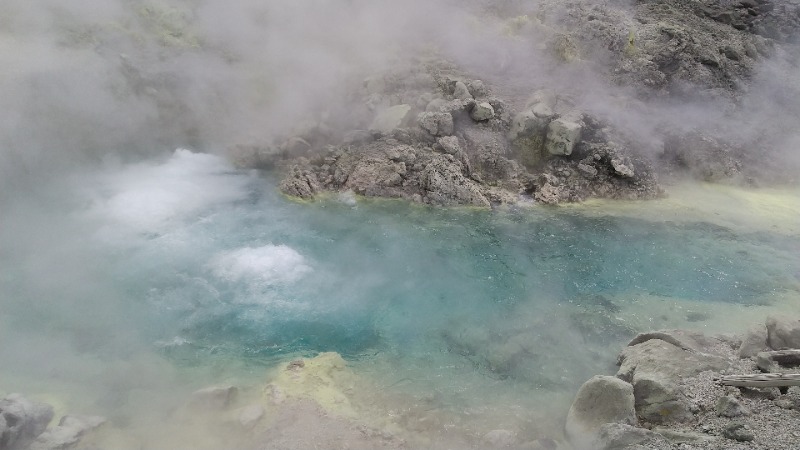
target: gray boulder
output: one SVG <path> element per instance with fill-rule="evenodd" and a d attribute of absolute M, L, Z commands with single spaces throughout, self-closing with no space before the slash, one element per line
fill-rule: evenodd
<path fill-rule="evenodd" d="M 663 332 L 637 336 L 628 347 L 621 352 L 618 362 L 621 366 L 616 376 L 633 384 L 635 397 L 636 411 L 639 418 L 655 424 L 686 421 L 691 417 L 694 406 L 685 396 L 678 383 L 681 378 L 695 375 L 707 370 L 723 370 L 729 366 L 727 359 L 710 353 L 702 352 L 697 348 L 711 348 L 715 338 L 707 338 L 701 334 L 695 335 Z"/>
<path fill-rule="evenodd" d="M 490 202 L 484 194 L 479 184 L 465 175 L 463 165 L 454 160 L 451 155 L 437 154 L 430 162 L 420 175 L 420 183 L 428 203 L 445 206 L 450 205 L 459 205 L 490 206 Z"/>
<path fill-rule="evenodd" d="M 634 391 L 632 385 L 615 377 L 607 376 L 595 376 L 584 384 L 579 390 L 571 406 L 566 420 L 565 431 L 568 441 L 577 449 L 593 449 L 601 428 L 604 424 L 613 423 L 632 425 L 636 423 L 636 418 L 634 406 Z"/>
<path fill-rule="evenodd" d="M 418 117 L 418 123 L 420 127 L 429 133 L 434 136 L 448 136 L 453 134 L 454 130 L 454 124 L 452 115 L 450 113 L 442 112 L 423 112 Z"/>
<path fill-rule="evenodd" d="M 762 325 L 750 328 L 744 336 L 741 344 L 738 350 L 738 356 L 741 358 L 751 358 L 756 356 L 760 352 L 767 350 L 768 347 L 767 342 L 767 329 Z"/>
<path fill-rule="evenodd" d="M 717 415 L 730 418 L 737 417 L 750 414 L 749 410 L 742 405 L 735 397 L 728 395 L 719 398 L 715 404 L 715 410 Z"/>
<path fill-rule="evenodd" d="M 779 319 L 775 317 L 768 317 L 766 322 L 767 334 L 767 342 L 770 348 L 775 350 L 788 349 L 795 349 L 800 348 L 800 320 L 794 319 Z"/>
<path fill-rule="evenodd" d="M 548 153 L 552 155 L 561 155 L 566 156 L 571 155 L 575 146 L 580 140 L 583 127 L 581 123 L 565 118 L 560 118 L 554 120 L 549 123 L 548 128 L 545 147 Z"/>
<path fill-rule="evenodd" d="M 461 81 L 456 81 L 454 88 L 453 97 L 456 99 L 465 100 L 472 99 L 473 97 L 468 88 L 466 84 Z"/>
<path fill-rule="evenodd" d="M 627 178 L 632 178 L 635 174 L 634 170 L 631 164 L 628 163 L 621 158 L 612 158 L 610 162 L 615 174 Z"/>
<path fill-rule="evenodd" d="M 495 115 L 494 109 L 490 103 L 486 102 L 481 102 L 476 104 L 470 112 L 470 117 L 474 120 L 478 122 L 486 121 L 492 119 Z"/>
<path fill-rule="evenodd" d="M 316 193 L 320 191 L 321 187 L 320 183 L 316 175 L 310 168 L 307 161 L 300 157 L 297 164 L 293 165 L 280 185 L 281 191 L 290 196 L 308 199 L 313 198 Z"/>
<path fill-rule="evenodd" d="M 53 407 L 47 404 L 31 401 L 19 394 L 11 394 L 0 400 L 0 449 L 17 449 L 26 448 L 36 438 L 44 432 L 53 417 Z"/>
<path fill-rule="evenodd" d="M 438 146 L 446 153 L 454 155 L 462 152 L 461 146 L 457 137 L 453 136 L 446 136 L 438 139 L 437 142 Z"/>

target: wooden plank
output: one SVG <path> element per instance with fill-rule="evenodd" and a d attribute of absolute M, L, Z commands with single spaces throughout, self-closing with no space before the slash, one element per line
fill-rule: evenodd
<path fill-rule="evenodd" d="M 800 374 L 782 374 L 775 373 L 771 374 L 739 375 L 722 376 L 719 383 L 727 386 L 746 387 L 779 387 L 800 386 Z"/>
<path fill-rule="evenodd" d="M 783 366 L 787 366 L 800 365 L 800 349 L 791 349 L 787 350 L 782 350 L 766 352 L 760 352 L 759 356 L 763 354 L 766 357 L 779 364 Z"/>

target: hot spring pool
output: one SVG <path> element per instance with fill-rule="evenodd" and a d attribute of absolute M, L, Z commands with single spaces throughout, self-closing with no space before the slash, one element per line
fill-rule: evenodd
<path fill-rule="evenodd" d="M 420 433 L 481 433 L 496 428 L 514 428 L 534 436 L 553 432 L 578 386 L 593 374 L 614 372 L 614 355 L 638 331 L 669 327 L 735 332 L 771 313 L 796 312 L 800 301 L 800 196 L 795 192 L 752 192 L 704 186 L 676 187 L 667 200 L 629 203 L 600 202 L 557 208 L 533 206 L 495 210 L 447 209 L 338 195 L 309 204 L 285 199 L 269 174 L 236 171 L 217 157 L 180 150 L 166 160 L 109 167 L 36 192 L 10 206 L 0 228 L 0 391 L 25 393 L 49 401 L 60 409 L 106 415 L 120 427 L 133 426 L 145 415 L 164 416 L 191 391 L 208 384 L 230 382 L 252 387 L 264 382 L 268 368 L 297 357 L 337 351 L 365 382 L 357 395 L 376 412 L 394 417 L 403 430 Z"/>

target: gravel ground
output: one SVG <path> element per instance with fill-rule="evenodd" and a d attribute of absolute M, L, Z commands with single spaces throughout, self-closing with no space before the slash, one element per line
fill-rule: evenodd
<path fill-rule="evenodd" d="M 722 386 L 718 381 L 722 375 L 747 374 L 761 373 L 754 361 L 737 359 L 733 349 L 727 348 L 722 350 L 735 361 L 730 369 L 726 370 L 724 374 L 708 371 L 683 380 L 681 384 L 687 396 L 697 407 L 693 422 L 670 426 L 668 430 L 691 433 L 709 440 L 679 443 L 657 443 L 640 446 L 647 449 L 717 450 L 800 450 L 800 387 L 791 387 L 786 394 L 781 394 L 778 388 L 765 388 L 753 389 Z M 724 397 L 734 398 L 732 403 L 741 405 L 741 411 L 736 407 L 732 408 L 732 418 L 717 413 L 717 403 Z M 739 441 L 726 437 L 726 429 L 738 428 L 739 433 L 752 436 L 752 441 Z"/>

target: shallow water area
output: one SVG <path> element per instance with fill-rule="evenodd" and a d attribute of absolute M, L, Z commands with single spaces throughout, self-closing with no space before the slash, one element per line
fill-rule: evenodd
<path fill-rule="evenodd" d="M 771 314 L 792 314 L 800 305 L 800 192 L 676 186 L 668 199 L 649 202 L 599 202 L 555 208 L 534 206 L 481 210 L 462 208 L 440 209 L 394 201 L 334 195 L 315 202 L 296 202 L 280 195 L 271 174 L 235 170 L 219 157 L 179 150 L 167 159 L 105 167 L 11 204 L 0 229 L 0 301 L 0 391 L 24 393 L 56 405 L 58 411 L 106 415 L 117 433 L 106 439 L 154 448 L 183 443 L 213 448 L 221 441 L 197 439 L 196 422 L 176 419 L 193 390 L 216 383 L 240 386 L 239 403 L 260 402 L 274 409 L 263 389 L 293 359 L 334 351 L 345 358 L 348 374 L 332 387 L 346 399 L 326 405 L 332 414 L 396 434 L 414 446 L 482 446 L 481 436 L 494 429 L 511 429 L 521 444 L 545 437 L 560 439 L 561 422 L 577 387 L 594 373 L 613 373 L 616 352 L 637 332 L 657 328 L 681 327 L 716 332 L 737 332 Z"/>

